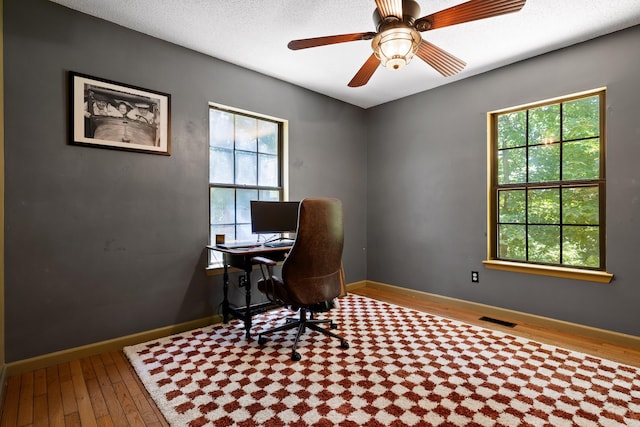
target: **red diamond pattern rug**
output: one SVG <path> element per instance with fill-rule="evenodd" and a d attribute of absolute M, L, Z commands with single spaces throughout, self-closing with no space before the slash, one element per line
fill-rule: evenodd
<path fill-rule="evenodd" d="M 245 338 L 243 324 L 236 320 L 125 348 L 125 353 L 147 389 L 171 426 L 565 426 L 640 426 L 640 369 L 510 335 L 355 295 L 340 299 L 340 307 L 325 314 L 338 322 L 338 330 L 351 345 L 347 350 L 340 348 L 339 341 L 308 330 L 297 348 L 303 359 L 294 363 L 290 358 L 294 330 L 272 335 L 264 345 Z M 292 312 L 282 309 L 254 317 L 253 333 L 275 326 Z"/>

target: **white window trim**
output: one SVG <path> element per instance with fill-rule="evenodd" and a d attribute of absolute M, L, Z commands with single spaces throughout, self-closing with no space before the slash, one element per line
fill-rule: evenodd
<path fill-rule="evenodd" d="M 282 175 L 282 183 L 283 201 L 289 201 L 289 141 L 288 134 L 289 122 L 288 120 L 251 111 L 212 102 L 208 102 L 208 107 L 228 111 L 234 113 L 247 115 L 258 118 L 278 122 L 282 124 L 282 167 L 281 171 Z M 213 275 L 222 274 L 223 267 L 221 263 L 208 263 L 206 270 L 208 275 Z M 210 172 L 207 168 L 207 174 Z M 207 189 L 210 187 L 207 184 Z M 208 140 L 207 147 L 209 142 Z"/>

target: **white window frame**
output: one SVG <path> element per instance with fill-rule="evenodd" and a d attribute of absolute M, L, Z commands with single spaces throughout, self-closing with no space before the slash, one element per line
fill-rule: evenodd
<path fill-rule="evenodd" d="M 214 109 L 225 111 L 234 114 L 249 116 L 258 119 L 262 119 L 279 123 L 281 127 L 281 136 L 280 171 L 282 196 L 282 200 L 289 200 L 289 170 L 288 127 L 289 125 L 288 120 L 238 108 L 212 102 L 209 102 L 207 111 Z M 208 225 L 209 245 L 213 245 L 216 237 L 211 235 L 211 225 L 210 223 L 211 217 L 210 206 L 211 208 L 210 191 L 211 187 L 216 185 L 209 182 L 209 178 L 211 157 L 208 149 L 208 164 L 207 173 L 209 209 L 208 216 Z M 221 254 L 214 251 L 209 250 L 208 261 L 208 269 L 214 270 L 223 268 Z M 243 188 L 243 185 L 234 185 L 235 188 Z M 210 146 L 208 141 L 208 148 Z"/>

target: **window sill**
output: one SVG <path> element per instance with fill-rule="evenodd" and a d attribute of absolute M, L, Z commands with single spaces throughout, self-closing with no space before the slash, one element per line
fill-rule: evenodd
<path fill-rule="evenodd" d="M 559 267 L 529 264 L 495 260 L 484 260 L 483 263 L 487 269 L 514 272 L 526 274 L 540 275 L 602 283 L 606 284 L 611 282 L 613 278 L 613 274 L 601 271 L 587 270 Z"/>

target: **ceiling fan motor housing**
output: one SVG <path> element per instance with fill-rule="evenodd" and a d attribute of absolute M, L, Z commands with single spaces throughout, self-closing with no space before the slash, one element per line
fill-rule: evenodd
<path fill-rule="evenodd" d="M 419 4 L 414 0 L 402 0 L 402 14 L 403 16 L 402 21 L 411 26 L 420 15 L 421 10 Z M 375 8 L 373 14 L 373 21 L 377 31 L 380 32 L 384 30 L 383 26 L 386 23 L 399 22 L 396 16 L 381 16 L 378 8 Z"/>
<path fill-rule="evenodd" d="M 402 10 L 403 20 L 399 20 L 397 16 L 392 15 L 382 17 L 377 7 L 374 11 L 373 18 L 378 32 L 372 40 L 372 47 L 375 54 L 383 66 L 389 69 L 397 70 L 407 65 L 415 54 L 422 39 L 418 31 L 413 27 L 413 23 L 420 13 L 420 7 L 416 1 L 412 0 L 403 0 L 402 5 Z"/>

